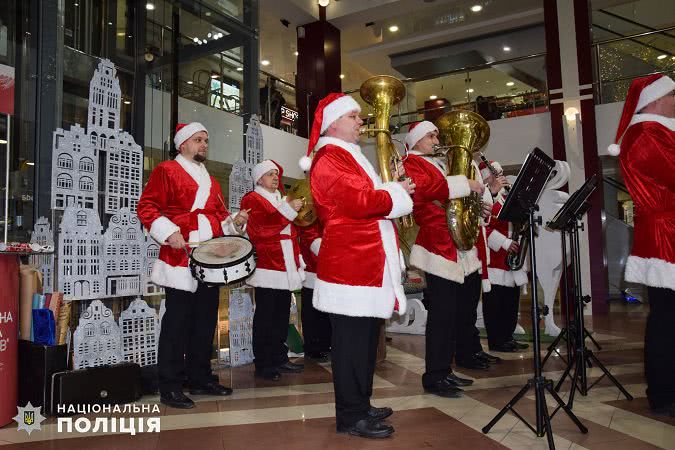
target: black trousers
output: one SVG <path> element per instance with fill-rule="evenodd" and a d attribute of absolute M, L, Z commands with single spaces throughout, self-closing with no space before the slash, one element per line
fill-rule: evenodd
<path fill-rule="evenodd" d="M 208 287 L 200 282 L 195 293 L 166 287 L 165 312 L 162 319 L 158 353 L 159 393 L 167 393 L 182 390 L 186 374 L 190 386 L 197 386 L 211 381 L 211 358 L 213 341 L 217 319 L 219 299 L 219 287 Z"/>
<path fill-rule="evenodd" d="M 427 286 L 424 292 L 425 305 L 428 311 L 425 340 L 426 347 L 425 354 L 425 372 L 422 378 L 423 386 L 430 387 L 442 379 L 450 372 L 455 350 L 457 307 L 460 300 L 458 296 L 461 288 L 460 284 L 431 274 L 425 273 Z"/>
<path fill-rule="evenodd" d="M 645 373 L 647 381 L 647 395 L 649 403 L 652 408 L 660 408 L 675 403 L 675 333 L 672 328 L 675 323 L 675 291 L 671 289 L 648 287 L 650 310 L 646 325 L 645 340 Z"/>
<path fill-rule="evenodd" d="M 331 345 L 331 324 L 327 313 L 315 309 L 312 302 L 313 294 L 313 289 L 303 287 L 301 293 L 302 302 L 301 307 L 301 315 L 304 343 L 304 350 L 306 354 L 310 354 L 322 352 L 329 352 Z"/>
<path fill-rule="evenodd" d="M 456 342 L 456 354 L 455 356 L 457 360 L 465 360 L 471 358 L 473 354 L 483 351 L 480 341 L 479 331 L 475 326 L 477 318 L 477 306 L 480 299 L 481 287 L 481 276 L 477 271 L 472 274 L 465 277 L 464 283 L 460 285 L 460 290 L 458 294 Z"/>
<path fill-rule="evenodd" d="M 379 334 L 382 319 L 367 317 L 354 317 L 336 314 L 329 314 L 332 330 L 332 340 L 331 361 L 336 407 L 336 423 L 338 428 L 348 427 L 360 420 L 366 418 L 370 405 Z"/>
<path fill-rule="evenodd" d="M 489 347 L 492 348 L 499 346 L 513 339 L 513 332 L 517 323 L 517 319 L 520 299 L 520 287 L 516 286 L 511 287 L 493 284 L 490 292 L 483 293 L 483 300 L 482 304 Z"/>
<path fill-rule="evenodd" d="M 291 291 L 283 290 L 255 287 L 255 309 L 252 327 L 252 341 L 254 357 L 254 362 L 256 369 L 268 369 L 280 366 L 288 362 L 286 341 L 288 334 L 288 327 L 290 315 Z"/>

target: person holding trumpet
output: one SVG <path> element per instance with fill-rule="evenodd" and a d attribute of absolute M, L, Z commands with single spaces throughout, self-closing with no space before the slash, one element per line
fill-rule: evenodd
<path fill-rule="evenodd" d="M 273 160 L 265 160 L 253 166 L 252 175 L 255 188 L 241 199 L 241 210 L 250 210 L 248 224 L 248 234 L 258 257 L 256 270 L 247 280 L 248 285 L 255 287 L 255 309 L 253 321 L 253 347 L 255 370 L 256 375 L 268 380 L 279 381 L 282 372 L 293 373 L 302 371 L 305 366 L 288 361 L 286 344 L 292 292 L 301 288 L 305 275 L 304 271 L 305 265 L 299 250 L 296 227 L 292 222 L 296 218 L 303 203 L 300 199 L 291 200 L 282 196 L 283 188 L 281 184 L 282 168 Z"/>
<path fill-rule="evenodd" d="M 204 164 L 208 151 L 208 131 L 201 123 L 178 124 L 174 138 L 175 150 L 171 153 L 175 159 L 160 163 L 153 171 L 138 203 L 137 214 L 143 225 L 161 246 L 159 257 L 152 268 L 151 279 L 155 284 L 165 287 L 166 311 L 162 318 L 158 355 L 160 402 L 175 408 L 193 408 L 195 403 L 181 392 L 186 375 L 191 395 L 230 395 L 232 390 L 213 381 L 210 362 L 219 301 L 219 289 L 200 283 L 193 277 L 188 264 L 187 244 L 203 242 L 222 235 L 243 234 L 248 217 L 244 210 L 232 217 L 225 207 L 220 186 L 216 179 L 210 176 Z"/>

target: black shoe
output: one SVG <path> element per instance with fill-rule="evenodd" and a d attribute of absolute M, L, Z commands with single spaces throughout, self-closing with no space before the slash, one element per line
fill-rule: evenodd
<path fill-rule="evenodd" d="M 497 364 L 502 362 L 502 359 L 499 357 L 491 355 L 483 351 L 482 351 L 474 355 L 478 358 L 486 361 L 490 364 L 497 363 Z"/>
<path fill-rule="evenodd" d="M 371 406 L 368 412 L 369 419 L 378 420 L 382 420 L 392 415 L 394 411 L 389 407 L 385 407 L 379 408 Z"/>
<path fill-rule="evenodd" d="M 306 352 L 305 357 L 315 362 L 321 363 L 326 362 L 328 362 L 330 356 L 329 352 L 313 352 L 311 353 L 307 353 Z"/>
<path fill-rule="evenodd" d="M 304 365 L 300 364 L 293 363 L 289 361 L 284 364 L 280 366 L 276 367 L 278 371 L 284 373 L 298 373 L 303 371 L 304 369 Z"/>
<path fill-rule="evenodd" d="M 510 342 L 506 342 L 501 344 L 493 346 L 489 348 L 491 351 L 504 352 L 506 353 L 517 352 L 518 350 L 516 346 Z"/>
<path fill-rule="evenodd" d="M 473 355 L 468 359 L 456 359 L 457 365 L 464 368 L 475 370 L 489 370 L 489 364 L 488 362 Z"/>
<path fill-rule="evenodd" d="M 281 375 L 278 370 L 274 369 L 266 368 L 268 369 L 256 369 L 255 371 L 255 375 L 261 377 L 266 380 L 275 381 L 277 381 L 281 379 Z"/>
<path fill-rule="evenodd" d="M 451 383 L 446 379 L 441 380 L 437 382 L 431 386 L 424 386 L 425 392 L 433 394 L 441 397 L 448 398 L 459 398 L 461 395 L 462 389 Z"/>
<path fill-rule="evenodd" d="M 529 345 L 525 343 L 523 343 L 513 340 L 512 339 L 509 343 L 514 346 L 517 350 L 524 350 L 530 347 L 529 346 Z"/>
<path fill-rule="evenodd" d="M 379 421 L 368 418 L 360 420 L 351 426 L 347 427 L 337 427 L 337 433 L 347 433 L 354 436 L 370 438 L 385 438 L 390 436 L 394 433 L 394 429 L 392 426 Z"/>
<path fill-rule="evenodd" d="M 195 395 L 203 395 L 226 396 L 231 395 L 233 391 L 231 388 L 223 386 L 214 382 L 210 382 L 203 385 L 197 386 L 190 389 L 190 394 Z"/>
<path fill-rule="evenodd" d="M 162 393 L 160 397 L 160 402 L 168 406 L 173 408 L 184 409 L 190 409 L 195 407 L 195 403 L 191 399 L 185 395 L 180 391 L 173 391 L 175 392 Z"/>
<path fill-rule="evenodd" d="M 456 386 L 468 386 L 473 385 L 474 381 L 470 379 L 462 378 L 453 373 L 451 373 L 447 375 L 445 379 L 450 383 L 455 385 Z"/>

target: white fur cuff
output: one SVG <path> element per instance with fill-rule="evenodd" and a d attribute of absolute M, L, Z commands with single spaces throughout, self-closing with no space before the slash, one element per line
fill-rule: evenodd
<path fill-rule="evenodd" d="M 468 196 L 471 192 L 467 177 L 463 175 L 455 175 L 446 177 L 449 190 L 449 199 L 455 199 L 462 198 Z"/>
<path fill-rule="evenodd" d="M 502 249 L 507 250 L 511 244 L 512 240 L 508 239 L 505 235 L 500 232 L 496 230 L 493 230 L 488 237 L 487 242 L 490 249 L 496 252 Z"/>
<path fill-rule="evenodd" d="M 312 242 L 310 246 L 310 250 L 313 254 L 318 256 L 322 240 L 321 238 L 317 238 Z"/>
<path fill-rule="evenodd" d="M 224 235 L 244 235 L 245 233 L 246 225 L 239 227 L 234 223 L 233 216 L 228 216 L 226 219 L 221 222 L 221 227 Z M 234 216 L 236 218 L 237 215 Z"/>
<path fill-rule="evenodd" d="M 413 208 L 413 203 L 411 197 L 399 183 L 395 182 L 387 182 L 377 187 L 376 190 L 384 190 L 388 192 L 392 201 L 392 209 L 386 217 L 388 219 L 398 218 L 411 213 Z"/>
<path fill-rule="evenodd" d="M 286 200 L 284 197 L 281 202 L 277 208 L 280 213 L 286 218 L 290 221 L 292 221 L 297 217 L 298 213 L 298 212 L 294 210 Z"/>
<path fill-rule="evenodd" d="M 169 219 L 165 216 L 161 216 L 152 222 L 151 227 L 149 231 L 152 238 L 156 240 L 160 244 L 165 244 L 168 237 L 177 231 L 180 231 L 180 228 Z"/>
<path fill-rule="evenodd" d="M 644 258 L 630 255 L 628 258 L 625 270 L 625 281 L 639 283 L 648 286 L 675 290 L 675 264 L 656 258 Z"/>

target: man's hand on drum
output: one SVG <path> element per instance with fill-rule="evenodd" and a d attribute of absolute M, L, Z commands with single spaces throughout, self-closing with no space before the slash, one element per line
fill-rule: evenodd
<path fill-rule="evenodd" d="M 242 210 L 237 214 L 233 220 L 233 221 L 235 225 L 236 226 L 240 228 L 244 226 L 247 223 L 248 219 L 248 213 L 251 209 L 245 209 L 247 210 Z"/>
<path fill-rule="evenodd" d="M 299 199 L 294 199 L 292 200 L 287 198 L 287 201 L 292 208 L 297 212 L 298 211 L 302 208 L 303 204 L 303 200 Z"/>
<path fill-rule="evenodd" d="M 174 249 L 181 249 L 186 247 L 186 242 L 183 237 L 180 231 L 176 231 L 167 238 L 167 243 Z"/>

